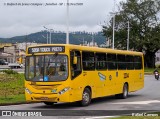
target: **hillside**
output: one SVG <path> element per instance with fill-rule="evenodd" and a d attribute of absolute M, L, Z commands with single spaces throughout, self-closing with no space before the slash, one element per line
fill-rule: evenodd
<path fill-rule="evenodd" d="M 28 42 L 45 43 L 47 42 L 46 38 L 43 38 L 47 36 L 47 33 L 45 32 L 36 32 L 38 33 L 33 33 L 26 36 L 18 36 L 10 38 L 0 38 L 0 43 L 15 43 Z M 84 38 L 84 41 L 91 42 L 92 40 L 92 35 L 88 33 L 84 32 L 73 32 L 71 33 L 70 34 L 70 44 L 82 44 Z M 62 32 L 53 32 L 52 35 L 52 43 L 66 43 L 66 34 Z M 98 45 L 103 44 L 105 42 L 105 38 L 101 32 L 97 32 L 94 36 L 94 41 L 97 42 Z"/>

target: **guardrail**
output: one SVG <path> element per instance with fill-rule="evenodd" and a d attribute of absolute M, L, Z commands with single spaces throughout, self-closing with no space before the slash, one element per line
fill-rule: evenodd
<path fill-rule="evenodd" d="M 0 70 L 10 69 L 12 68 L 7 65 L 0 65 Z"/>

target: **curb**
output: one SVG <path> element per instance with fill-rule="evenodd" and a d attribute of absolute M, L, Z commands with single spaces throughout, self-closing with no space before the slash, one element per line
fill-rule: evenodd
<path fill-rule="evenodd" d="M 0 106 L 4 106 L 15 105 L 27 104 L 38 103 L 42 103 L 40 102 L 19 102 L 15 103 L 8 103 L 0 104 Z"/>
<path fill-rule="evenodd" d="M 145 72 L 144 75 L 155 75 L 153 73 L 149 72 Z"/>

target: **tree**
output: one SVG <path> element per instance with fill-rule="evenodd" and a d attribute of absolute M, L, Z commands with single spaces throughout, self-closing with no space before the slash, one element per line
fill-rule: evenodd
<path fill-rule="evenodd" d="M 118 12 L 115 16 L 115 47 L 118 49 L 126 49 L 127 44 L 127 23 L 129 20 L 130 26 L 130 43 L 129 45 L 130 49 L 142 52 L 144 52 L 145 58 L 145 66 L 150 67 L 155 67 L 155 54 L 160 48 L 160 23 L 159 19 L 160 5 L 160 1 L 158 0 L 128 0 L 125 2 L 123 1 L 119 3 Z M 112 36 L 112 19 L 109 24 L 107 26 L 103 26 L 103 31 L 104 35 L 111 38 Z"/>

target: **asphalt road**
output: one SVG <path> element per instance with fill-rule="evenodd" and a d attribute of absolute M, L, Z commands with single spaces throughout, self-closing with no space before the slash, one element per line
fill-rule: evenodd
<path fill-rule="evenodd" d="M 78 103 L 62 103 L 56 104 L 52 106 L 47 106 L 42 103 L 30 104 L 15 105 L 9 106 L 2 106 L 1 105 L 0 110 L 26 110 L 31 111 L 35 110 L 37 111 L 41 111 L 49 115 L 57 115 L 61 117 L 54 117 L 59 119 L 63 116 L 68 116 L 64 118 L 74 118 L 76 117 L 72 117 L 72 115 L 76 115 L 79 116 L 75 118 L 83 118 L 82 116 L 84 115 L 87 116 L 107 116 L 103 113 L 108 113 L 112 116 L 113 115 L 117 115 L 126 114 L 134 112 L 137 113 L 135 112 L 153 111 L 160 111 L 160 80 L 157 81 L 154 77 L 153 75 L 148 75 L 146 76 L 145 77 L 145 86 L 143 89 L 136 92 L 130 93 L 128 98 L 126 99 L 117 99 L 113 96 L 102 98 L 92 100 L 92 102 L 89 106 L 85 107 L 81 107 L 76 104 Z M 51 117 L 47 117 L 47 119 L 49 118 Z M 17 116 L 16 119 L 18 119 Z"/>
<path fill-rule="evenodd" d="M 12 69 L 7 65 L 0 65 L 0 71 L 3 70 Z M 19 73 L 24 73 L 24 67 L 22 68 L 15 68 L 11 70 L 13 70 L 18 72 Z"/>

